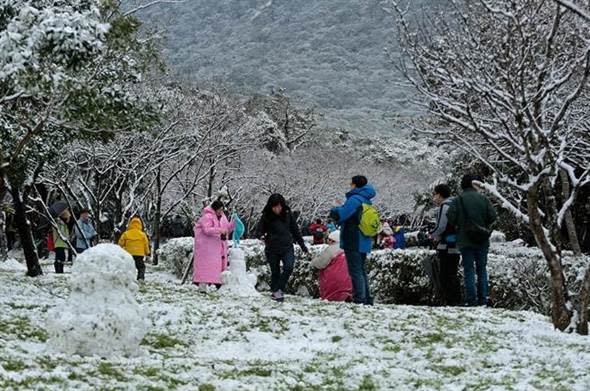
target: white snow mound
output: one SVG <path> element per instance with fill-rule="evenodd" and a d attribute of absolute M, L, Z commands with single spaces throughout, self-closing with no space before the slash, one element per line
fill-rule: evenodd
<path fill-rule="evenodd" d="M 147 319 L 135 298 L 138 288 L 135 278 L 134 260 L 129 254 L 118 246 L 111 244 L 99 244 L 78 256 L 72 270 L 70 297 L 62 305 L 58 305 L 48 316 L 49 347 L 68 354 L 111 356 L 122 355 L 136 355 L 139 351 L 139 345 L 148 330 Z"/>
<path fill-rule="evenodd" d="M 221 278 L 222 286 L 219 291 L 221 293 L 231 293 L 242 297 L 258 295 L 256 288 L 257 276 L 253 273 L 247 273 L 246 269 L 245 254 L 243 250 L 239 248 L 232 248 L 229 252 L 229 268 L 221 274 Z"/>
<path fill-rule="evenodd" d="M 3 262 L 0 262 L 0 270 L 9 271 L 27 271 L 27 266 L 12 258 L 10 258 Z"/>

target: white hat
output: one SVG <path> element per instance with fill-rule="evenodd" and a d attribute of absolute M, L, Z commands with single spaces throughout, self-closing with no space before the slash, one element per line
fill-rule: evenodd
<path fill-rule="evenodd" d="M 328 237 L 329 240 L 336 242 L 340 242 L 340 231 L 338 230 L 331 232 Z"/>

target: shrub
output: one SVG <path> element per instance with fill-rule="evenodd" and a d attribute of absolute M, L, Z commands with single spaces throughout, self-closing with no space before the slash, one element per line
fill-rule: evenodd
<path fill-rule="evenodd" d="M 489 254 L 488 269 L 490 288 L 490 301 L 494 307 L 516 310 L 531 310 L 545 314 L 549 313 L 550 300 L 549 277 L 547 266 L 541 252 L 536 248 L 526 247 L 522 241 L 506 242 L 502 234 L 494 233 Z M 367 260 L 367 270 L 371 285 L 371 290 L 377 302 L 416 305 L 436 305 L 432 284 L 424 269 L 424 264 L 429 258 L 437 256 L 435 252 L 427 249 L 412 248 L 404 250 L 382 250 L 371 253 Z M 296 247 L 296 263 L 287 290 L 292 293 L 319 297 L 318 272 L 310 266 L 311 257 L 307 257 Z M 160 249 L 162 259 L 168 269 L 174 272 L 180 278 L 188 262 L 192 260 L 192 238 L 172 239 Z M 258 290 L 267 290 L 270 283 L 270 270 L 265 260 L 263 244 L 255 240 L 248 240 L 243 243 L 248 268 L 258 274 Z M 582 258 L 565 257 L 564 262 L 568 270 L 573 270 L 588 261 Z M 326 246 L 310 246 L 311 253 L 316 254 L 323 250 Z"/>

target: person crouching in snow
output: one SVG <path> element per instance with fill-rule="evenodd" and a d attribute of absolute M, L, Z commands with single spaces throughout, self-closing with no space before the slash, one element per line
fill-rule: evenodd
<path fill-rule="evenodd" d="M 378 236 L 378 240 L 379 248 L 382 249 L 393 249 L 395 246 L 395 239 L 393 233 L 393 231 L 389 225 L 389 224 L 385 223 L 383 226 L 381 231 Z"/>
<path fill-rule="evenodd" d="M 314 268 L 319 269 L 319 278 L 320 298 L 324 300 L 333 301 L 344 301 L 348 302 L 352 301 L 352 282 L 349 274 L 344 250 L 340 249 L 340 231 L 334 231 L 328 236 L 327 243 L 330 245 L 321 253 L 311 260 L 311 264 Z"/>
<path fill-rule="evenodd" d="M 207 285 L 213 284 L 219 287 L 221 284 L 221 273 L 226 270 L 228 265 L 227 256 L 228 252 L 227 241 L 229 234 L 235 227 L 235 222 L 229 222 L 223 211 L 224 205 L 221 201 L 216 200 L 209 206 L 204 208 L 201 216 L 194 226 L 195 239 L 194 244 L 193 283 L 200 286 L 198 287 L 205 292 Z"/>
<path fill-rule="evenodd" d="M 138 216 L 134 216 L 130 221 L 127 229 L 121 236 L 118 242 L 119 246 L 125 250 L 133 257 L 137 271 L 137 280 L 144 280 L 146 267 L 145 264 L 145 257 L 150 255 L 150 245 L 148 237 L 144 230 L 143 224 L 141 220 Z"/>

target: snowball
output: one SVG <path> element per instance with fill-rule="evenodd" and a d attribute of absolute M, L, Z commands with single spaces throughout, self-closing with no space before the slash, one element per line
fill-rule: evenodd
<path fill-rule="evenodd" d="M 48 316 L 49 346 L 55 350 L 70 354 L 110 356 L 119 355 L 133 355 L 139 351 L 139 345 L 147 331 L 147 319 L 135 298 L 138 288 L 135 278 L 134 258 L 118 246 L 111 244 L 100 244 L 82 253 L 77 259 L 72 269 L 70 296 L 63 305 L 58 305 Z"/>
<path fill-rule="evenodd" d="M 248 296 L 259 295 L 255 287 L 257 282 L 257 276 L 252 273 L 247 273 L 245 259 L 245 254 L 243 250 L 239 248 L 234 248 L 229 251 L 229 268 L 221 274 L 222 287 L 219 289 L 220 293 L 231 293 L 243 297 Z"/>

